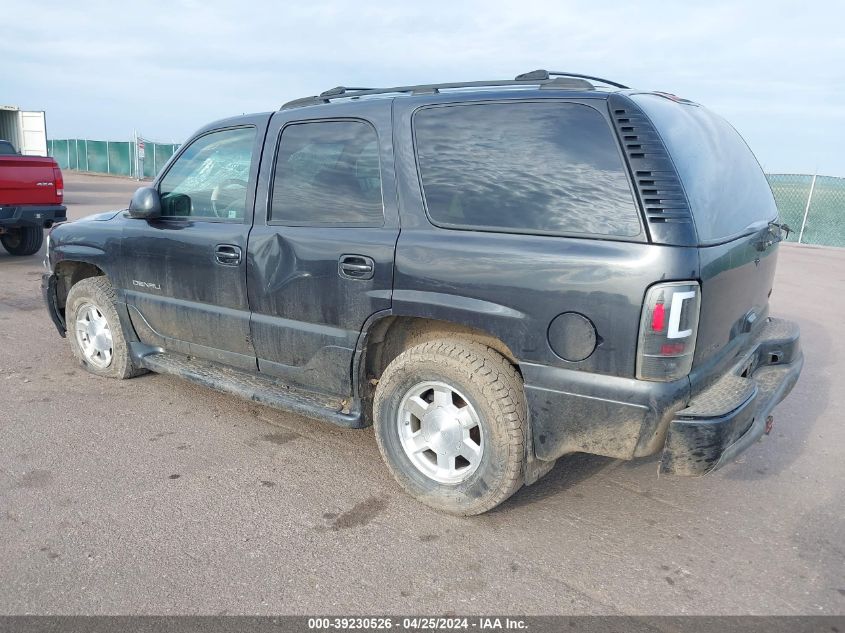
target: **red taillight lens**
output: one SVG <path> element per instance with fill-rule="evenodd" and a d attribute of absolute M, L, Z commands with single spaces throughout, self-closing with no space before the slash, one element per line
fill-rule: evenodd
<path fill-rule="evenodd" d="M 641 321 L 637 361 L 637 378 L 646 380 L 667 381 L 675 380 L 688 374 L 692 366 L 696 340 L 700 307 L 700 288 L 697 282 L 668 282 L 654 285 L 647 291 Z"/>
<path fill-rule="evenodd" d="M 63 189 L 64 185 L 63 180 L 63 176 L 61 170 L 57 167 L 53 168 L 56 196 L 61 199 L 63 196 Z"/>
<path fill-rule="evenodd" d="M 677 356 L 683 354 L 686 346 L 682 343 L 670 343 L 661 345 L 660 354 L 663 356 Z"/>
<path fill-rule="evenodd" d="M 658 332 L 663 331 L 665 320 L 665 307 L 662 301 L 655 305 L 652 314 L 651 327 L 653 331 Z"/>

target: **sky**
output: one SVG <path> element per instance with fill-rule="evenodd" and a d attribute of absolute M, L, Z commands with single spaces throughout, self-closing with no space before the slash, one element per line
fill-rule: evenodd
<path fill-rule="evenodd" d="M 129 140 L 134 129 L 156 142 L 181 142 L 206 122 L 237 114 L 278 109 L 283 102 L 340 85 L 373 87 L 511 77 L 538 68 L 598 75 L 639 89 L 668 91 L 706 105 L 729 120 L 746 139 L 767 172 L 845 175 L 845 2 L 716 1 L 704 2 L 631 0 L 467 1 L 390 2 L 313 0 L 305 2 L 182 0 L 128 2 L 0 0 L 4 21 L 0 43 L 0 104 L 47 112 L 48 137 Z"/>

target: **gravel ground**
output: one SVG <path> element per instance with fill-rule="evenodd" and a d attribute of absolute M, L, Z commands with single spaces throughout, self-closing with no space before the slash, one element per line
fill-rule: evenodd
<path fill-rule="evenodd" d="M 49 320 L 40 296 L 41 256 L 15 259 L 0 252 L 0 613 L 5 614 L 314 614 L 404 613 L 595 614 L 845 614 L 845 482 L 843 392 L 845 250 L 786 246 L 782 247 L 771 313 L 801 323 L 806 361 L 803 376 L 791 396 L 776 409 L 774 432 L 719 472 L 701 479 L 658 477 L 655 458 L 630 462 L 582 455 L 563 458 L 544 480 L 523 490 L 494 512 L 470 520 L 438 515 L 403 494 L 383 466 L 371 431 L 343 430 L 202 389 L 172 377 L 151 375 L 122 382 L 96 378 L 80 368 Z M 71 219 L 127 204 L 135 181 L 66 173 L 66 194 Z"/>

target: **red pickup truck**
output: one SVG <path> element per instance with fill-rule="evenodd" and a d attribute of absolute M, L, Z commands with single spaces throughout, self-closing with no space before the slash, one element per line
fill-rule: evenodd
<path fill-rule="evenodd" d="M 66 208 L 63 204 L 63 177 L 57 162 L 52 157 L 26 156 L 18 154 L 11 142 L 0 140 L 0 244 L 12 255 L 32 255 L 40 250 L 44 237 L 44 229 L 66 220 Z"/>

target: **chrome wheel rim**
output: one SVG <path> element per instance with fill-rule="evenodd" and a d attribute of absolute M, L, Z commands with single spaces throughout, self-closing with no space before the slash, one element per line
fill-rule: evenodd
<path fill-rule="evenodd" d="M 112 360 L 113 352 L 113 341 L 109 323 L 99 308 L 91 303 L 84 303 L 77 311 L 75 327 L 76 339 L 86 360 L 96 367 L 105 368 L 109 366 Z"/>
<path fill-rule="evenodd" d="M 478 414 L 467 398 L 456 389 L 442 382 L 430 381 L 417 384 L 408 391 L 400 403 L 397 419 L 397 430 L 403 450 L 416 469 L 428 477 L 440 483 L 455 484 L 463 482 L 479 468 L 483 454 L 483 431 Z"/>

